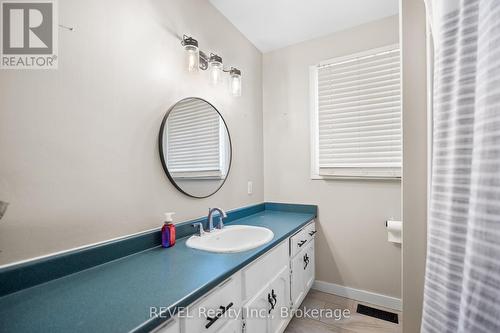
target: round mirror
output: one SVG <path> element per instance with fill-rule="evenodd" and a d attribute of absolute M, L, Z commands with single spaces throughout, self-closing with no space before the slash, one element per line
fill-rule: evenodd
<path fill-rule="evenodd" d="M 200 98 L 185 98 L 174 105 L 168 110 L 162 122 L 159 135 L 159 149 L 161 161 L 168 178 L 177 189 L 186 195 L 197 198 L 205 198 L 217 192 L 223 185 L 228 175 L 230 169 L 232 150 L 230 136 L 225 122 L 218 110 L 210 103 Z"/>

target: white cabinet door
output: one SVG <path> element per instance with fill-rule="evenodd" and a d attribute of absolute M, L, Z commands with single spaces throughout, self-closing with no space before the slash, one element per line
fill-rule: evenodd
<path fill-rule="evenodd" d="M 289 290 L 290 283 L 288 266 L 285 266 L 273 280 L 262 289 L 258 296 L 251 300 L 244 308 L 245 328 L 247 333 L 273 333 L 282 332 L 288 322 L 288 316 L 282 316 L 282 310 L 285 315 L 289 314 L 290 297 Z"/>
<path fill-rule="evenodd" d="M 271 305 L 270 300 L 272 296 L 271 295 L 270 284 L 267 284 L 260 292 L 260 293 L 246 304 L 243 309 L 243 315 L 245 322 L 245 333 L 265 333 L 269 331 L 269 322 L 267 316 L 269 315 L 269 311 L 271 311 Z"/>
<path fill-rule="evenodd" d="M 292 274 L 291 275 L 291 294 L 292 304 L 295 309 L 299 306 L 305 296 L 314 283 L 315 277 L 315 254 L 314 249 L 315 241 L 314 238 L 308 242 L 304 249 L 300 251 L 292 258 L 291 263 Z"/>
<path fill-rule="evenodd" d="M 290 313 L 290 276 L 288 266 L 280 272 L 280 273 L 273 281 L 270 285 L 271 291 L 271 297 L 274 303 L 273 309 L 270 314 L 271 315 L 269 328 L 271 333 L 283 332 L 287 324 Z"/>
<path fill-rule="evenodd" d="M 306 249 L 304 249 L 303 261 L 304 265 L 303 278 L 305 293 L 307 293 L 312 286 L 314 282 L 315 278 L 315 257 L 314 248 L 315 242 L 313 238 L 309 243 Z"/>
<path fill-rule="evenodd" d="M 291 263 L 291 268 L 292 272 L 291 277 L 291 298 L 293 307 L 296 309 L 300 304 L 305 295 L 304 280 L 304 273 L 303 275 L 304 267 L 304 262 L 302 252 L 292 258 Z"/>

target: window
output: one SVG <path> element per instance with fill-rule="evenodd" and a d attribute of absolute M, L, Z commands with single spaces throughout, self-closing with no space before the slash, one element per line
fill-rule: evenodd
<path fill-rule="evenodd" d="M 168 169 L 173 178 L 200 179 L 224 179 L 226 175 L 226 166 L 229 146 L 227 142 L 227 136 L 223 120 L 210 104 L 206 103 L 201 103 L 195 99 L 187 99 L 176 104 L 175 111 L 170 114 L 167 121 L 167 143 Z"/>
<path fill-rule="evenodd" d="M 402 153 L 401 142 L 401 102 L 400 79 L 400 56 L 399 45 L 386 47 L 323 62 L 311 68 L 312 106 L 312 178 L 343 177 L 391 178 L 399 178 L 401 174 Z"/>

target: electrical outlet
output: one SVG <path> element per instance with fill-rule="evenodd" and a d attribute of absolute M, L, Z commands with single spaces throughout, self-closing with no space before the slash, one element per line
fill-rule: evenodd
<path fill-rule="evenodd" d="M 253 192 L 253 183 L 250 181 L 248 181 L 247 186 L 247 191 L 248 195 L 251 195 Z"/>

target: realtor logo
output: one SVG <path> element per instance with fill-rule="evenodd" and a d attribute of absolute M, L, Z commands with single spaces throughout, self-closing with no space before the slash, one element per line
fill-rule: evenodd
<path fill-rule="evenodd" d="M 1 49 L 0 54 L 1 58 L 0 65 L 1 69 L 53 69 L 57 68 L 57 17 L 55 8 L 56 6 L 55 0 L 50 0 L 12 1 L 0 1 L 1 7 Z"/>

